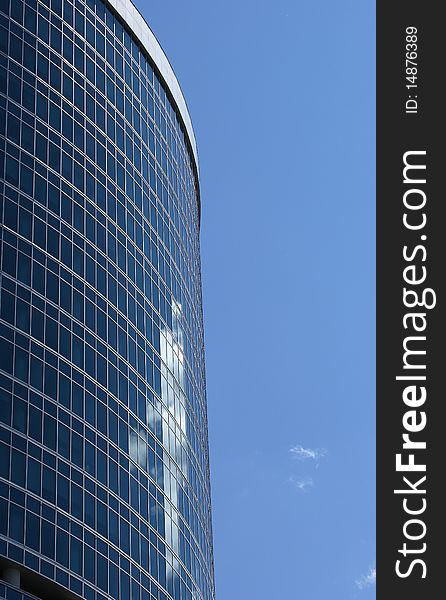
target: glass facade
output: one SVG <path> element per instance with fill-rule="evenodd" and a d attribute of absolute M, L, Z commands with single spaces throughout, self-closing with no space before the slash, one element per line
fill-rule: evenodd
<path fill-rule="evenodd" d="M 0 582 L 0 598 L 68 598 L 138 600 L 214 600 L 214 589 L 199 244 L 199 196 L 197 168 L 191 142 L 178 107 L 146 50 L 111 6 L 101 0 L 0 0 L 0 239 L 1 247 L 0 300 L 0 571 L 17 566 L 21 571 L 21 591 Z"/>

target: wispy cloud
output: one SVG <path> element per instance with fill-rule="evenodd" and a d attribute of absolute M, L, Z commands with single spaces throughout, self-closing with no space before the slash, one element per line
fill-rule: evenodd
<path fill-rule="evenodd" d="M 376 567 L 370 567 L 368 573 L 364 575 L 358 580 L 355 581 L 356 587 L 361 590 L 368 588 L 376 584 Z"/>
<path fill-rule="evenodd" d="M 293 458 L 297 459 L 302 461 L 309 460 L 315 461 L 317 467 L 319 462 L 322 458 L 326 456 L 327 450 L 323 448 L 314 448 L 316 449 L 309 448 L 305 448 L 301 445 L 298 445 L 290 447 L 289 451 Z"/>
<path fill-rule="evenodd" d="M 299 479 L 292 476 L 291 478 L 290 476 L 290 481 L 298 490 L 302 492 L 306 492 L 311 488 L 314 486 L 314 482 L 312 478 L 311 477 L 303 478 L 299 478 Z"/>

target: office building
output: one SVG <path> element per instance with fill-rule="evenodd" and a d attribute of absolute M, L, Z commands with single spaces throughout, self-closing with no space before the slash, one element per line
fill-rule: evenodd
<path fill-rule="evenodd" d="M 214 588 L 199 243 L 200 201 L 196 144 L 188 111 L 174 72 L 148 26 L 130 0 L 0 0 L 0 240 L 1 244 L 0 303 L 0 598 L 23 600 L 32 598 L 70 600 L 214 600 Z"/>

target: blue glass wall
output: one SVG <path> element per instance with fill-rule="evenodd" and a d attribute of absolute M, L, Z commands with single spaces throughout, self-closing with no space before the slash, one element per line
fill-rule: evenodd
<path fill-rule="evenodd" d="M 0 240 L 1 244 L 0 345 L 0 561 L 6 558 L 86 599 L 155 600 L 210 600 L 214 598 L 199 246 L 198 187 L 195 168 L 180 119 L 151 63 L 126 27 L 101 0 L 0 0 Z"/>

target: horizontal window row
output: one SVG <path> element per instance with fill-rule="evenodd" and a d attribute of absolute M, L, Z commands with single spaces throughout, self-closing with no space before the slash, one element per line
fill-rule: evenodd
<path fill-rule="evenodd" d="M 126 512 L 121 517 L 105 503 L 80 486 L 62 475 L 43 465 L 31 457 L 27 457 L 17 449 L 10 449 L 11 472 L 8 471 L 9 459 L 9 448 L 0 442 L 0 455 L 2 459 L 1 476 L 8 478 L 15 484 L 36 494 L 56 507 L 68 513 L 107 539 L 144 568 L 146 563 L 140 551 L 141 542 L 148 539 L 140 535 L 137 529 L 131 527 Z M 204 568 L 202 561 L 192 549 L 191 539 L 187 529 L 179 527 L 168 517 L 169 532 L 166 536 L 166 517 L 164 506 L 160 504 L 142 487 L 138 487 L 137 482 L 131 477 L 132 484 L 130 488 L 136 499 L 136 506 L 141 501 L 137 512 L 150 523 L 151 527 L 167 540 L 169 545 L 191 572 L 195 573 Z M 21 541 L 10 531 L 6 531 L 7 521 L 0 533 L 8 534 L 17 541 Z M 76 535 L 82 539 L 82 531 L 78 525 L 73 525 Z M 128 481 L 128 474 L 122 471 L 120 476 Z M 156 544 L 157 537 L 150 538 Z M 148 531 L 146 526 L 145 534 L 148 538 Z M 39 549 L 31 544 L 32 549 Z M 55 558 L 43 552 L 50 558 Z M 33 515 L 36 520 L 38 515 Z M 31 545 L 26 541 L 26 545 Z"/>
<path fill-rule="evenodd" d="M 153 399 L 152 393 L 146 389 L 144 393 L 137 391 L 135 385 L 126 376 L 119 374 L 119 398 L 131 411 L 130 416 L 119 408 L 119 414 L 124 421 L 119 420 L 119 431 L 123 431 L 117 438 L 117 403 L 112 397 L 108 395 L 109 415 L 107 420 L 107 409 L 102 402 L 95 403 L 95 397 L 101 398 L 103 402 L 107 402 L 107 395 L 99 388 L 91 387 L 86 391 L 78 384 L 69 380 L 71 370 L 60 357 L 59 362 L 62 372 L 58 374 L 57 363 L 46 350 L 45 354 L 45 362 L 40 358 L 17 346 L 14 354 L 10 342 L 1 339 L 1 368 L 24 381 L 28 375 L 30 383 L 36 390 L 42 391 L 50 398 L 57 399 L 61 405 L 71 410 L 90 425 L 107 435 L 127 451 L 128 425 L 135 431 L 142 431 L 141 422 L 147 428 L 142 436 L 146 440 L 149 431 L 162 443 L 183 473 L 188 473 L 189 485 L 200 500 L 209 494 L 203 490 L 203 484 L 206 479 L 207 451 L 202 434 L 202 427 L 196 430 L 194 424 L 186 417 L 181 429 L 170 416 L 168 422 L 161 419 L 160 415 L 152 405 Z M 145 467 L 145 458 L 141 452 L 135 454 L 135 462 Z M 39 346 L 32 346 L 33 353 L 37 353 Z M 133 414 L 139 416 L 140 424 L 134 419 Z M 187 441 L 181 430 L 188 431 Z M 167 418 L 167 413 L 163 411 L 164 417 Z M 77 374 L 73 367 L 73 376 Z"/>
<path fill-rule="evenodd" d="M 10 98 L 58 131 L 62 131 L 61 126 L 63 122 L 60 106 L 62 104 L 65 114 L 79 124 L 84 125 L 85 121 L 83 113 L 85 108 L 83 104 L 80 112 L 41 82 L 37 82 L 38 94 L 35 90 L 36 84 L 35 78 L 19 68 L 14 66 L 14 72 L 18 71 L 17 75 L 12 72 L 7 76 L 7 70 L 1 66 L 3 60 L 0 54 L 0 94 L 7 91 Z M 142 131 L 144 140 L 139 138 L 131 125 L 125 123 L 111 105 L 107 102 L 107 117 L 105 117 L 105 102 L 103 106 L 91 98 L 87 107 L 87 115 L 93 122 L 99 118 L 101 123 L 94 126 L 87 119 L 85 128 L 95 135 L 99 140 L 103 140 L 106 122 L 110 134 L 117 138 L 113 141 L 109 137 L 108 144 L 116 142 L 119 136 L 119 132 L 125 130 L 137 150 L 147 157 L 149 150 L 148 146 L 153 134 L 152 127 L 147 127 L 143 122 Z M 167 146 L 163 140 L 159 138 L 156 130 L 156 142 L 151 150 L 158 160 L 160 176 L 167 187 L 172 186 L 174 193 L 178 194 L 182 203 L 190 196 L 189 209 L 185 211 L 187 217 L 195 216 L 196 201 L 193 181 L 189 179 L 191 172 L 186 169 L 184 162 L 180 161 L 174 169 L 172 165 L 172 151 L 176 148 L 171 144 Z M 165 157 L 169 156 L 168 166 L 169 178 L 166 177 L 167 171 L 163 172 L 160 162 L 164 164 L 164 169 L 168 169 Z M 90 106 L 100 112 L 88 114 L 88 107 Z M 70 128 L 65 125 L 62 133 L 70 135 Z M 124 144 L 116 148 L 124 153 Z M 29 113 L 23 111 L 24 121 Z M 10 69 L 15 65 L 9 61 Z M 51 103 L 46 97 L 51 96 Z M 40 126 L 38 121 L 35 126 Z"/>
<path fill-rule="evenodd" d="M 182 281 L 178 284 L 178 278 L 183 281 L 191 297 L 195 297 L 199 284 L 196 257 L 198 250 L 198 246 L 187 254 L 187 247 L 183 250 L 175 236 L 163 223 L 152 202 L 145 201 L 146 210 L 151 222 L 155 222 L 156 232 L 164 238 L 162 245 L 151 227 L 144 221 L 144 226 L 110 194 L 106 194 L 104 187 L 82 171 L 81 176 L 86 182 L 86 192 L 88 196 L 94 197 L 98 205 L 106 209 L 109 220 L 106 234 L 104 215 L 87 202 L 87 213 L 81 204 L 74 202 L 56 187 L 27 164 L 26 157 L 22 156 L 22 162 L 0 150 L 0 174 L 4 163 L 6 182 L 16 187 L 29 196 L 34 197 L 38 203 L 59 215 L 101 250 L 108 253 L 110 259 L 114 262 L 135 282 L 142 288 L 142 272 L 138 272 L 137 268 L 150 272 L 152 265 L 166 282 L 176 297 L 181 296 Z M 32 230 L 31 214 L 22 209 L 22 221 L 17 221 L 17 199 L 5 203 L 5 223 L 31 240 Z M 60 255 L 58 230 L 62 228 L 59 221 L 54 220 L 55 232 L 42 230 L 42 234 L 34 232 L 35 241 L 42 249 L 46 249 L 47 239 L 51 245 L 52 253 L 58 259 Z M 13 197 L 17 193 L 7 185 L 8 196 Z M 117 230 L 115 224 L 127 233 L 128 239 Z M 25 196 L 21 196 L 21 204 L 30 205 Z M 31 207 L 35 213 L 41 212 L 38 206 Z M 163 250 L 163 245 L 167 248 L 173 258 Z M 79 243 L 84 244 L 80 237 Z"/>
<path fill-rule="evenodd" d="M 175 303 L 166 299 L 155 282 L 145 272 L 141 288 L 144 292 L 145 299 L 140 293 L 130 294 L 124 285 L 133 286 L 118 274 L 119 283 L 116 279 L 116 268 L 108 261 L 108 271 L 87 254 L 61 235 L 60 242 L 65 266 L 69 267 L 69 257 L 73 259 L 73 275 L 50 259 L 46 262 L 44 256 L 34 247 L 32 254 L 36 260 L 3 241 L 2 248 L 2 271 L 33 290 L 33 305 L 40 307 L 36 294 L 40 294 L 65 311 L 107 343 L 126 360 L 132 357 L 131 363 L 135 368 L 138 349 L 132 340 L 137 340 L 139 348 L 151 357 L 152 351 L 146 341 L 160 354 L 160 331 L 176 331 L 167 349 L 167 356 L 172 357 L 166 363 L 181 387 L 188 385 L 184 380 L 190 378 L 192 383 L 197 376 L 201 358 L 196 343 L 202 343 L 202 338 L 195 334 L 197 341 L 193 346 L 187 328 L 183 329 L 184 320 Z M 20 318 L 20 328 L 30 332 L 29 318 L 16 315 L 12 300 L 7 296 L 3 318 L 13 324 L 15 319 Z M 48 235 L 48 240 L 58 239 L 58 234 L 37 218 L 35 222 L 34 232 L 37 245 L 43 248 L 42 239 Z M 73 329 L 78 336 L 84 337 L 67 318 L 54 314 L 56 320 L 61 319 L 66 327 Z M 29 297 L 29 292 L 20 286 L 22 299 Z M 17 238 L 5 232 L 8 242 L 16 242 Z M 27 252 L 32 249 L 19 243 L 18 247 Z M 43 329 L 39 329 L 39 338 L 43 335 Z M 99 292 L 102 296 L 92 292 L 91 288 Z M 9 289 L 14 296 L 15 289 Z M 84 274 L 85 280 L 78 279 Z M 163 324 L 159 316 L 168 324 Z M 132 338 L 127 343 L 126 336 Z"/>
<path fill-rule="evenodd" d="M 100 431 L 125 452 L 145 471 L 149 473 L 159 485 L 163 487 L 163 469 L 160 464 L 155 471 L 156 458 L 154 450 L 158 449 L 161 457 L 161 447 L 156 444 L 152 435 L 160 440 L 183 472 L 187 473 L 190 484 L 200 498 L 201 483 L 197 464 L 190 452 L 186 452 L 184 436 L 181 441 L 175 434 L 167 435 L 170 428 L 166 427 L 163 441 L 163 422 L 159 413 L 142 393 L 130 400 L 130 404 L 148 429 L 141 429 L 135 420 L 130 419 L 130 431 L 127 423 L 110 410 L 89 392 L 84 393 L 80 386 L 73 383 L 62 373 L 58 374 L 56 369 L 19 347 L 14 348 L 10 342 L 0 338 L 0 367 L 3 371 L 11 373 L 20 380 L 31 385 L 36 389 L 55 399 Z M 49 415 L 45 415 L 42 421 L 42 412 L 34 407 L 30 407 L 28 415 L 27 403 L 17 398 L 13 422 L 14 427 L 51 449 L 56 451 L 56 442 L 62 444 L 57 450 L 66 458 L 96 476 L 96 461 L 86 452 L 85 465 L 83 461 L 84 454 L 83 445 L 77 434 L 73 433 L 74 439 L 70 441 L 68 427 L 60 423 L 60 431 L 57 435 L 57 420 Z M 11 424 L 11 395 L 3 391 L 1 395 L 2 403 L 1 418 L 6 424 Z M 136 390 L 124 377 L 120 382 L 122 394 L 125 404 L 129 404 L 128 391 Z M 106 471 L 101 471 L 100 476 L 106 478 Z M 137 435 L 135 431 L 141 431 L 142 437 Z"/>
<path fill-rule="evenodd" d="M 84 251 L 84 239 L 75 238 L 75 244 L 44 221 L 23 208 L 18 208 L 16 204 L 5 199 L 4 224 L 14 232 L 18 232 L 22 238 L 34 243 L 36 247 L 47 252 L 53 258 L 60 261 L 68 269 L 72 270 L 80 277 L 84 279 L 117 307 L 119 298 L 119 308 L 136 325 L 135 292 L 129 296 L 126 287 L 126 280 L 118 276 L 116 266 L 128 277 L 130 285 L 134 285 L 159 312 L 170 328 L 172 323 L 171 308 L 171 293 L 175 295 L 173 288 L 178 286 L 172 284 L 172 293 L 150 266 L 157 264 L 144 258 L 141 264 L 126 247 L 101 225 L 88 216 L 86 221 L 87 231 L 87 239 L 91 242 L 86 248 L 106 246 L 107 260 L 95 251 L 89 252 Z M 9 252 L 7 271 L 15 277 L 16 262 L 15 249 L 5 244 L 4 251 Z M 164 278 L 173 283 L 170 270 L 158 254 L 156 246 L 149 242 L 150 255 L 159 257 L 163 264 Z M 132 305 L 127 310 L 127 299 Z M 96 239 L 99 243 L 95 244 Z"/>
<path fill-rule="evenodd" d="M 111 80 L 107 78 L 107 109 L 99 103 L 95 103 L 94 97 L 85 93 L 84 88 L 73 80 L 70 76 L 51 64 L 46 64 L 44 68 L 38 69 L 38 75 L 45 81 L 49 81 L 51 88 L 63 96 L 74 107 L 75 120 L 71 114 L 74 109 L 63 101 L 66 111 L 62 113 L 57 103 L 49 101 L 45 95 L 36 91 L 36 84 L 31 76 L 28 83 L 22 80 L 11 72 L 7 81 L 5 73 L 0 72 L 0 92 L 7 95 L 53 128 L 63 133 L 64 137 L 73 142 L 80 151 L 86 150 L 93 154 L 85 137 L 85 125 L 81 129 L 83 117 L 77 116 L 84 113 L 99 128 L 95 135 L 100 139 L 105 132 L 110 141 L 132 162 L 135 169 L 142 174 L 142 158 L 149 163 L 148 149 L 157 160 L 160 167 L 165 174 L 169 173 L 169 180 L 174 190 L 178 190 L 178 183 L 182 178 L 177 162 L 183 158 L 176 156 L 176 141 L 170 134 L 167 144 L 158 137 L 151 122 L 144 119 L 133 105 L 118 89 L 112 86 Z M 119 111 L 131 126 L 125 124 L 113 106 Z M 99 164 L 103 171 L 107 170 L 104 159 Z M 100 160 L 101 147 L 96 149 Z M 112 145 L 107 144 L 109 151 Z"/>
<path fill-rule="evenodd" d="M 8 466 L 9 461 L 8 450 L 0 441 L 0 455 L 5 462 L 1 468 L 1 476 L 8 476 L 13 483 L 39 496 L 46 502 L 66 512 L 91 528 L 138 561 L 138 556 L 129 546 L 130 521 L 135 532 L 131 535 L 137 536 L 140 529 L 142 535 L 149 537 L 148 523 L 150 527 L 150 540 L 156 546 L 164 548 L 162 537 L 189 569 L 194 570 L 195 563 L 203 564 L 203 558 L 184 523 L 178 516 L 173 521 L 169 513 L 165 513 L 165 498 L 158 493 L 159 504 L 152 494 L 148 492 L 147 486 L 140 487 L 132 476 L 130 486 L 132 500 L 131 508 L 137 512 L 130 513 L 121 497 L 119 503 L 113 496 L 108 494 L 101 498 L 95 497 L 94 487 L 87 486 L 90 491 L 84 489 L 81 478 L 76 477 L 77 483 L 30 457 L 26 460 L 25 455 L 15 449 L 11 449 L 11 470 L 9 475 Z M 56 512 L 42 503 L 42 515 L 54 523 Z M 40 515 L 40 503 L 30 497 L 28 504 L 36 515 Z M 202 537 L 200 544 L 205 556 L 209 559 L 209 539 Z M 82 530 L 73 522 L 72 528 L 82 540 Z M 19 472 L 21 468 L 24 472 L 23 481 Z M 159 538 L 153 532 L 158 531 Z M 88 536 L 86 531 L 85 536 L 86 541 Z M 17 492 L 14 497 L 21 494 Z"/>
<path fill-rule="evenodd" d="M 38 247 L 49 252 L 53 258 L 64 260 L 68 266 L 72 269 L 74 257 L 70 255 L 69 249 L 73 240 L 76 246 L 75 251 L 86 253 L 122 282 L 116 271 L 115 265 L 128 276 L 132 285 L 136 284 L 140 291 L 144 292 L 144 274 L 149 274 L 166 298 L 170 292 L 176 297 L 180 296 L 177 303 L 181 303 L 181 276 L 177 266 L 162 248 L 158 239 L 146 224 L 142 227 L 112 196 L 107 199 L 108 210 L 116 215 L 116 223 L 125 227 L 129 237 L 124 236 L 119 230 L 87 201 L 85 210 L 82 205 L 68 197 L 54 186 L 36 175 L 35 179 L 42 191 L 43 197 L 39 194 L 38 204 L 31 201 L 8 186 L 5 187 L 5 200 L 0 199 L 0 218 L 7 227 L 30 241 L 34 241 Z M 48 207 L 53 212 L 62 216 L 63 220 L 73 225 L 71 229 L 41 208 Z M 38 232 L 33 225 L 33 221 L 37 224 Z M 2 215 L 2 203 L 5 207 Z M 11 245 L 17 246 L 15 241 Z M 61 231 L 64 237 L 59 236 Z"/>
<path fill-rule="evenodd" d="M 162 401 L 183 431 L 188 430 L 189 440 L 194 452 L 206 450 L 193 435 L 195 419 L 199 431 L 206 417 L 196 399 L 196 393 L 187 376 L 183 375 L 181 360 L 173 350 L 173 340 L 157 327 L 148 314 L 149 329 L 157 336 L 151 339 L 153 346 L 159 350 L 156 354 L 141 336 L 129 333 L 114 321 L 105 317 L 105 313 L 78 292 L 61 282 L 69 296 L 73 290 L 73 297 L 82 306 L 86 303 L 93 313 L 85 319 L 88 326 L 93 327 L 96 322 L 99 334 L 104 333 L 104 340 L 108 341 L 109 347 L 64 315 L 21 286 L 10 285 L 9 280 L 3 278 L 4 288 L 0 295 L 0 318 L 32 337 L 31 346 L 33 357 L 23 357 L 22 352 L 28 353 L 30 346 L 29 338 L 21 335 L 15 363 L 13 358 L 12 347 L 4 339 L 4 351 L 1 357 L 3 368 L 53 398 L 57 387 L 52 383 L 56 365 L 47 357 L 48 367 L 43 364 L 44 345 L 48 348 L 46 355 L 52 350 L 59 355 L 61 366 L 64 358 L 95 379 L 117 397 L 145 422 L 146 414 L 140 410 L 136 400 L 138 388 L 144 391 L 144 396 L 153 399 L 153 394 L 147 382 Z M 62 309 L 70 302 L 64 298 L 63 286 L 59 301 Z M 3 328 L 1 334 L 12 341 L 10 330 Z M 63 366 L 64 372 L 71 373 L 71 366 Z M 173 376 L 178 369 L 178 382 Z M 126 324 L 119 320 L 121 326 Z"/>
<path fill-rule="evenodd" d="M 7 80 L 5 71 L 0 67 L 0 93 L 6 93 L 25 108 L 47 122 L 49 115 L 51 125 L 60 130 L 60 104 L 63 98 L 94 122 L 101 130 L 105 132 L 106 110 L 111 120 L 106 121 L 115 142 L 115 122 L 116 124 L 116 141 L 120 142 L 119 133 L 120 122 L 124 126 L 121 114 L 133 130 L 135 147 L 149 149 L 157 157 L 164 172 L 186 181 L 187 188 L 193 190 L 194 186 L 191 171 L 184 168 L 189 162 L 187 151 L 178 138 L 179 132 L 174 129 L 166 128 L 166 122 L 161 111 L 149 92 L 140 93 L 132 100 L 127 88 L 120 87 L 87 57 L 86 69 L 87 81 L 83 79 L 83 62 L 84 53 L 80 49 L 81 65 L 74 64 L 82 73 L 78 75 L 71 67 L 65 64 L 60 69 L 60 59 L 53 58 L 59 62 L 55 65 L 31 47 L 23 43 L 15 36 L 11 35 L 11 48 L 2 47 L 8 40 L 7 32 L 1 34 L 0 49 L 24 66 L 44 82 L 50 84 L 50 92 L 45 84 L 36 81 L 34 76 L 25 71 L 21 76 L 20 69 L 10 62 L 10 66 L 17 74 L 10 72 Z M 159 139 L 156 145 L 154 139 L 154 124 L 163 138 L 156 134 Z M 49 94 L 56 104 L 45 99 Z M 172 162 L 167 166 L 167 154 Z M 36 87 L 41 93 L 36 94 Z M 131 131 L 126 124 L 126 131 Z"/>
<path fill-rule="evenodd" d="M 2 459 L 0 470 L 0 476 L 25 489 L 39 496 L 56 507 L 69 513 L 92 528 L 128 553 L 128 543 L 118 539 L 117 514 L 121 514 L 121 520 L 129 521 L 129 513 L 124 501 L 133 509 L 131 522 L 143 532 L 148 528 L 139 518 L 143 519 L 168 542 L 174 551 L 189 568 L 193 567 L 195 559 L 192 554 L 201 562 L 199 546 L 204 556 L 209 557 L 209 541 L 202 526 L 195 527 L 195 541 L 186 525 L 188 514 L 192 507 L 186 512 L 183 508 L 186 502 L 184 493 L 180 486 L 175 494 L 179 500 L 179 514 L 173 519 L 170 515 L 170 510 L 177 512 L 173 507 L 166 513 L 167 504 L 162 493 L 156 491 L 153 485 L 141 485 L 123 468 L 119 467 L 114 463 L 109 465 L 110 478 L 116 476 L 116 485 L 120 494 L 110 480 L 109 487 L 120 499 L 118 512 L 118 502 L 112 495 L 104 494 L 95 501 L 95 489 L 89 485 L 90 481 L 86 477 L 84 486 L 78 472 L 71 469 L 71 474 L 64 468 L 65 475 L 56 472 L 50 467 L 40 463 L 37 452 L 32 452 L 37 458 L 27 456 L 16 448 L 9 449 L 7 445 L 0 442 L 0 455 Z M 105 511 L 105 506 L 114 522 L 112 529 Z M 98 479 L 97 486 L 106 486 L 105 482 Z M 134 515 L 138 515 L 137 521 L 134 520 Z M 156 502 L 155 492 L 160 504 Z M 195 520 L 197 514 L 193 511 Z M 86 485 L 87 490 L 82 491 Z"/>
<path fill-rule="evenodd" d="M 12 540 L 29 548 L 80 576 L 114 598 L 133 600 L 141 596 L 130 596 L 130 576 L 117 564 L 73 535 L 17 505 L 0 498 L 0 535 L 7 535 Z M 185 580 L 180 577 L 179 573 L 166 563 L 166 558 L 145 538 L 139 535 L 122 520 L 118 527 L 119 534 L 126 537 L 129 553 L 131 548 L 134 554 L 133 559 L 147 572 L 174 598 L 180 600 L 192 599 L 191 591 L 187 589 Z M 149 580 L 145 577 L 146 590 L 149 586 Z"/>
<path fill-rule="evenodd" d="M 83 314 L 76 312 L 86 304 L 86 325 L 93 331 L 97 331 L 98 339 L 80 327 L 76 321 L 72 321 L 48 305 L 46 312 L 34 294 L 32 302 L 40 307 L 31 305 L 30 292 L 21 286 L 17 287 L 18 296 L 10 285 L 0 293 L 0 318 L 67 360 L 85 372 L 125 403 L 133 407 L 133 401 L 128 392 L 129 366 L 142 378 L 144 389 L 148 383 L 169 409 L 182 428 L 186 427 L 183 411 L 189 409 L 184 403 L 182 390 L 188 388 L 183 371 L 182 361 L 173 350 L 171 337 L 169 343 L 148 314 L 146 315 L 147 325 L 151 333 L 149 339 L 154 348 L 158 349 L 157 355 L 140 335 L 134 339 L 111 318 L 107 319 L 105 313 L 91 302 L 61 281 L 61 295 L 58 300 L 62 309 L 69 308 L 72 291 L 74 305 L 73 314 L 76 319 L 83 320 Z M 20 363 L 16 375 L 39 390 L 43 389 L 42 348 L 31 364 Z M 6 348 L 2 363 L 5 369 L 12 373 L 12 350 Z M 197 419 L 205 418 L 196 407 L 193 409 Z M 21 342 L 24 351 L 28 351 L 29 344 L 24 338 Z M 153 397 L 149 389 L 146 394 Z M 109 344 L 109 349 L 101 340 Z M 183 405 L 179 407 L 179 397 Z M 51 301 L 51 292 L 47 296 Z M 131 383 L 131 389 L 137 389 Z M 159 357 L 161 352 L 163 363 Z"/>
<path fill-rule="evenodd" d="M 65 198 L 63 204 L 74 213 L 74 219 L 79 231 L 85 229 L 86 238 L 80 237 L 75 231 L 59 224 L 52 216 L 44 212 L 36 205 L 32 206 L 25 197 L 21 197 L 20 202 L 24 206 L 17 207 L 17 199 L 3 201 L 4 207 L 3 222 L 11 231 L 19 233 L 21 237 L 35 243 L 37 247 L 49 253 L 52 258 L 61 260 L 64 265 L 86 279 L 91 285 L 116 302 L 117 287 L 115 281 L 126 288 L 125 293 L 134 298 L 140 292 L 146 295 L 157 310 L 161 310 L 163 318 L 171 328 L 171 294 L 178 299 L 176 303 L 181 304 L 186 322 L 191 329 L 193 339 L 197 339 L 195 332 L 197 327 L 201 325 L 201 318 L 196 325 L 195 320 L 199 319 L 198 314 L 191 309 L 187 294 L 181 293 L 181 286 L 177 278 L 178 272 L 172 261 L 166 262 L 161 250 L 146 232 L 137 227 L 141 234 L 143 250 L 136 248 L 119 233 L 114 236 L 113 227 L 110 223 L 107 232 L 102 224 L 87 213 L 77 204 Z M 106 290 L 106 272 L 112 277 L 113 288 Z M 8 234 L 8 242 L 17 247 L 17 237 Z M 2 201 L 0 197 L 0 222 L 2 219 Z M 52 196 L 51 202 L 57 202 L 58 194 Z M 39 217 L 33 215 L 28 209 L 32 209 Z M 13 196 L 13 191 L 8 189 L 8 195 Z M 41 218 L 48 218 L 48 224 Z M 125 274 L 128 279 L 122 277 L 121 272 Z M 183 296 L 186 302 L 180 302 Z M 131 311 L 131 306 L 124 313 Z M 61 228 L 63 235 L 58 232 Z M 15 267 L 12 263 L 10 270 Z M 100 252 L 102 246 L 104 254 Z M 41 257 L 39 262 L 44 263 Z"/>
<path fill-rule="evenodd" d="M 13 141 L 21 138 L 22 147 L 26 148 L 33 154 L 42 154 L 42 160 L 48 158 L 48 147 L 40 149 L 46 138 L 50 137 L 52 142 L 63 148 L 69 157 L 75 156 L 76 160 L 83 166 L 83 153 L 86 149 L 96 161 L 98 156 L 97 152 L 101 153 L 100 146 L 105 147 L 114 160 L 118 159 L 117 164 L 111 163 L 111 168 L 117 171 L 120 166 L 124 164 L 124 158 L 110 139 L 106 140 L 103 135 L 104 131 L 103 126 L 99 129 L 92 128 L 91 134 L 95 134 L 97 150 L 86 140 L 90 140 L 88 133 L 81 133 L 85 130 L 84 119 L 74 110 L 74 118 L 65 112 L 69 107 L 62 111 L 50 101 L 50 109 L 48 114 L 48 105 L 42 114 L 42 118 L 67 139 L 68 144 L 52 131 L 48 131 L 41 121 L 36 121 L 25 111 L 16 110 L 14 105 L 9 102 L 9 112 L 15 112 L 15 116 L 10 114 L 11 125 L 8 124 L 8 134 Z M 177 222 L 176 217 L 179 211 L 187 223 L 186 228 L 194 228 L 194 236 L 196 231 L 196 198 L 194 193 L 191 202 L 185 205 L 186 195 L 182 187 L 178 185 L 175 171 L 171 171 L 168 180 L 158 163 L 154 163 L 152 158 L 147 155 L 143 161 L 144 177 L 142 182 L 138 173 L 134 171 L 133 180 L 144 187 L 150 182 L 151 186 L 158 194 L 159 198 L 168 214 L 174 221 L 182 242 L 186 244 L 186 239 L 181 227 L 182 221 Z M 141 152 L 140 148 L 132 142 L 132 138 L 126 132 L 125 139 L 132 160 L 126 162 L 126 169 L 132 173 L 134 162 L 134 157 Z M 128 196 L 139 205 L 140 201 L 137 196 L 138 186 L 133 189 L 132 178 L 124 182 L 121 175 L 120 183 L 121 187 L 127 186 Z M 6 132 L 6 121 L 0 109 L 0 133 Z M 114 119 L 108 114 L 107 123 L 114 124 Z M 90 167 L 87 157 L 87 167 L 94 172 L 94 164 Z M 34 130 L 38 130 L 36 134 L 39 144 L 34 139 Z M 18 122 L 23 122 L 21 126 L 23 130 L 20 134 Z M 156 167 L 156 177 L 154 176 L 152 167 Z M 73 142 L 78 146 L 79 151 L 73 146 Z M 124 142 L 119 149 L 124 151 Z M 157 150 L 156 155 L 162 154 L 161 150 Z M 116 132 L 121 129 L 116 124 Z M 180 204 L 176 207 L 177 197 Z M 160 147 L 157 141 L 155 148 Z M 103 175 L 97 171 L 98 177 Z M 20 98 L 16 100 L 20 105 Z M 116 179 L 118 174 L 112 176 Z"/>
<path fill-rule="evenodd" d="M 49 22 L 45 17 L 48 15 L 38 15 L 33 8 L 27 6 L 25 10 L 24 19 L 14 19 L 24 26 L 26 30 L 48 45 L 56 52 L 65 56 L 67 52 L 62 43 L 62 30 L 65 38 L 70 41 L 74 39 L 84 54 L 90 54 L 90 45 L 97 53 L 98 60 L 105 59 L 109 67 L 119 74 L 133 90 L 137 97 L 140 90 L 140 82 L 152 87 L 153 71 L 148 61 L 144 60 L 143 54 L 135 50 L 136 59 L 124 49 L 117 37 L 108 33 L 104 37 L 104 29 L 98 20 L 96 28 L 87 18 L 87 27 L 84 26 L 82 17 L 78 17 L 74 31 L 68 26 L 73 24 L 71 19 L 62 21 L 54 16 Z M 157 96 L 173 123 L 177 121 L 175 113 L 168 100 L 164 91 L 160 86 L 157 78 L 155 76 L 155 88 Z M 88 46 L 84 47 L 83 38 L 87 40 Z M 132 76 L 128 77 L 127 68 L 130 72 Z M 16 3 L 20 6 L 20 2 Z"/>

